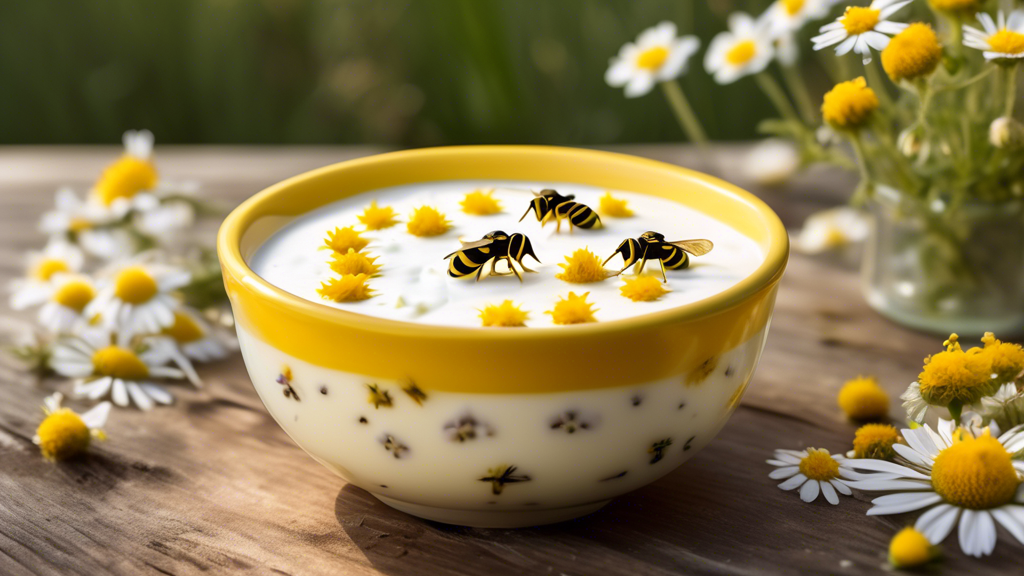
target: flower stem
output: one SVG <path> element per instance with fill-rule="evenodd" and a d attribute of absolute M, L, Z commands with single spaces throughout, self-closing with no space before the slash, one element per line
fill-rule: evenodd
<path fill-rule="evenodd" d="M 781 87 L 767 72 L 762 72 L 755 75 L 755 79 L 762 90 L 771 101 L 778 111 L 785 119 L 793 121 L 800 122 L 799 118 L 796 111 Z"/>
<path fill-rule="evenodd" d="M 707 145 L 708 139 L 700 122 L 689 103 L 680 85 L 674 81 L 666 81 L 660 83 L 664 94 L 678 121 L 689 139 L 703 147 Z"/>
<path fill-rule="evenodd" d="M 805 82 L 799 71 L 795 65 L 782 65 L 783 78 L 794 97 L 799 108 L 802 117 L 807 124 L 812 125 L 817 124 L 817 114 L 807 87 Z"/>
<path fill-rule="evenodd" d="M 862 206 L 867 199 L 872 195 L 874 185 L 867 164 L 866 157 L 861 136 L 857 131 L 850 135 L 850 140 L 856 156 L 856 161 L 859 171 L 861 181 L 857 188 L 855 193 L 850 202 L 854 206 Z"/>
<path fill-rule="evenodd" d="M 1008 118 L 1012 117 L 1016 98 L 1016 81 L 1017 65 L 1012 65 L 1004 68 L 1006 98 L 1004 110 L 1004 116 Z"/>
<path fill-rule="evenodd" d="M 915 124 L 921 127 L 926 126 L 926 117 L 932 98 L 933 92 L 927 79 L 923 79 L 916 83 L 916 87 L 919 99 L 919 106 L 917 118 Z"/>
<path fill-rule="evenodd" d="M 893 101 L 889 93 L 886 83 L 883 79 L 883 75 L 879 73 L 879 69 L 880 63 L 876 64 L 869 63 L 865 68 L 865 73 L 867 77 L 868 85 L 872 87 L 879 99 L 881 107 L 885 110 L 887 115 L 893 111 L 894 107 Z M 879 61 L 876 57 L 875 61 Z"/>

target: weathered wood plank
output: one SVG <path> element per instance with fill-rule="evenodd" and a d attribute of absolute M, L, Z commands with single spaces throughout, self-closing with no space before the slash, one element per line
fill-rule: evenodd
<path fill-rule="evenodd" d="M 814 446 L 846 450 L 855 427 L 841 419 L 833 400 L 843 380 L 864 371 L 878 375 L 894 398 L 916 376 L 922 356 L 936 349 L 936 339 L 900 329 L 872 313 L 857 294 L 856 273 L 838 262 L 795 256 L 784 280 L 769 341 L 754 383 L 739 410 L 715 442 L 677 471 L 585 518 L 555 526 L 518 530 L 467 529 L 424 522 L 389 509 L 359 489 L 346 485 L 302 453 L 271 420 L 250 385 L 239 357 L 211 366 L 204 373 L 208 386 L 199 392 L 182 388 L 176 406 L 147 414 L 119 410 L 107 428 L 111 439 L 77 462 L 55 465 L 44 462 L 31 442 L 42 398 L 60 383 L 26 384 L 9 372 L 0 373 L 0 574 L 191 574 L 195 573 L 453 575 L 476 574 L 726 574 L 875 573 L 884 562 L 886 541 L 908 518 L 868 518 L 864 501 L 845 498 L 837 508 L 821 502 L 808 505 L 777 489 L 764 462 L 774 448 Z M 115 148 L 12 148 L 0 150 L 0 283 L 20 272 L 19 254 L 43 241 L 33 227 L 59 185 L 87 186 L 117 149 Z M 234 204 L 265 186 L 302 171 L 374 151 L 354 148 L 170 148 L 160 148 L 159 164 L 166 178 L 200 180 L 210 195 Z M 839 201 L 852 179 L 827 172 L 806 174 L 785 190 L 757 190 L 793 227 L 810 212 Z M 642 146 L 623 150 L 731 176 L 740 147 L 718 147 L 706 155 L 679 146 Z M 983 565 L 991 574 L 1018 573 L 1024 550 L 1003 533 L 995 556 Z M 981 570 L 982 564 L 963 557 L 951 539 L 947 570 Z"/>

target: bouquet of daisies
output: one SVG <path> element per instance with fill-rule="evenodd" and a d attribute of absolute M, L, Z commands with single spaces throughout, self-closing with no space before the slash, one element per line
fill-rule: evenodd
<path fill-rule="evenodd" d="M 165 382 L 178 381 L 202 384 L 193 364 L 223 358 L 238 347 L 228 330 L 232 327 L 216 256 L 210 244 L 202 244 L 202 218 L 222 212 L 198 196 L 196 184 L 161 180 L 152 157 L 154 136 L 147 131 L 128 131 L 124 136 L 124 154 L 105 169 L 84 197 L 67 188 L 57 192 L 54 209 L 43 216 L 39 227 L 49 238 L 44 248 L 26 254 L 25 276 L 10 283 L 10 306 L 18 311 L 35 307 L 38 325 L 15 336 L 7 349 L 22 367 L 43 374 L 53 372 L 73 380 L 73 395 L 97 401 L 108 397 L 116 407 L 134 405 L 143 411 L 174 400 Z M 58 398 L 51 411 L 60 412 Z"/>

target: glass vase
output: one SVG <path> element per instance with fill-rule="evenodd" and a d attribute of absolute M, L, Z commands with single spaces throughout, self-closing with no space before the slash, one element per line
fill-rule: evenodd
<path fill-rule="evenodd" d="M 1018 199 L 999 203 L 967 203 L 951 208 L 941 200 L 925 201 L 906 197 L 891 188 L 879 187 L 869 203 L 873 222 L 862 261 L 862 290 L 869 304 L 878 312 L 896 322 L 915 329 L 946 335 L 953 333 L 974 337 L 990 330 L 1001 336 L 1024 334 L 1024 202 Z"/>

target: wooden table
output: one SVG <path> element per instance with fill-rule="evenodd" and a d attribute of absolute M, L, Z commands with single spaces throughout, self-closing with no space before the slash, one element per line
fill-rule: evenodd
<path fill-rule="evenodd" d="M 390 509 L 360 489 L 348 486 L 299 450 L 268 415 L 251 386 L 239 356 L 204 369 L 205 390 L 179 392 L 177 405 L 145 414 L 132 410 L 115 411 L 107 427 L 110 439 L 92 449 L 88 457 L 58 466 L 44 461 L 30 440 L 40 419 L 40 400 L 54 389 L 69 389 L 58 380 L 34 384 L 12 372 L 0 373 L 0 574 L 191 574 L 195 573 L 448 575 L 477 574 L 656 575 L 686 573 L 719 574 L 875 573 L 883 566 L 889 537 L 913 517 L 866 517 L 866 499 L 843 498 L 839 506 L 802 503 L 794 492 L 783 492 L 766 476 L 772 468 L 764 462 L 775 448 L 825 447 L 835 452 L 848 450 L 855 427 L 840 416 L 834 400 L 842 381 L 863 372 L 877 375 L 893 398 L 892 414 L 900 415 L 898 396 L 915 377 L 925 355 L 938 350 L 941 339 L 904 330 L 875 315 L 859 296 L 856 271 L 840 262 L 794 254 L 781 288 L 771 334 L 753 385 L 720 437 L 689 462 L 656 483 L 621 498 L 591 516 L 558 525 L 516 530 L 469 529 L 425 522 Z M 59 185 L 88 186 L 117 148 L 0 148 L 0 284 L 21 272 L 20 254 L 44 242 L 34 227 Z M 166 178 L 200 180 L 207 194 L 234 203 L 281 179 L 315 167 L 375 152 L 369 148 L 321 148 L 159 147 L 158 164 Z M 786 190 L 756 190 L 794 228 L 812 211 L 840 202 L 854 183 L 849 175 L 818 171 L 803 175 Z M 744 185 L 736 170 L 743 146 L 717 147 L 705 154 L 680 146 L 636 146 L 622 150 L 717 173 Z M 947 570 L 1019 573 L 1024 551 L 1003 532 L 994 556 L 983 564 L 962 556 L 954 536 L 946 542 Z"/>

